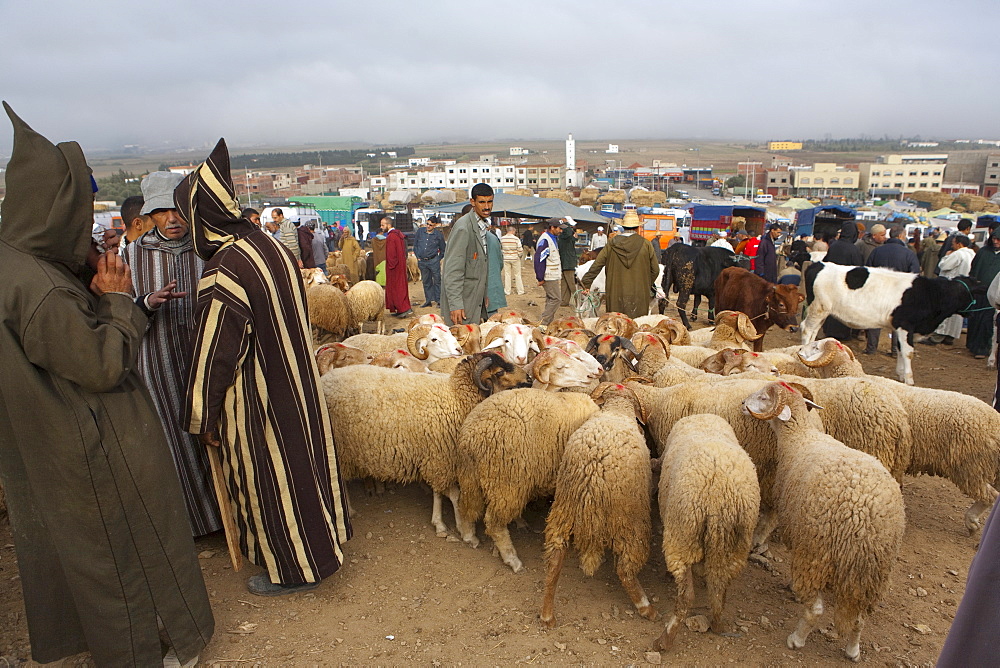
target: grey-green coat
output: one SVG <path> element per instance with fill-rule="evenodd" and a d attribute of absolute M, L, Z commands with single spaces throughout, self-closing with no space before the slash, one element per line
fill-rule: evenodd
<path fill-rule="evenodd" d="M 453 222 L 447 242 L 442 265 L 442 297 L 441 306 L 443 318 L 448 325 L 452 325 L 450 314 L 452 310 L 465 309 L 466 324 L 483 322 L 486 318 L 485 303 L 488 271 L 486 250 L 478 238 L 478 217 L 473 210 Z"/>
<path fill-rule="evenodd" d="M 202 651 L 214 631 L 214 622 L 190 532 L 177 475 L 153 404 L 136 370 L 137 352 L 148 319 L 128 296 L 115 294 L 93 297 L 79 277 L 90 242 L 93 197 L 85 158 L 76 143 L 51 144 L 8 111 L 16 128 L 13 154 L 9 164 L 0 238 L 0 381 L 0 472 L 6 492 L 34 660 L 45 663 L 89 649 L 98 666 L 161 665 L 157 615 L 183 663 Z"/>

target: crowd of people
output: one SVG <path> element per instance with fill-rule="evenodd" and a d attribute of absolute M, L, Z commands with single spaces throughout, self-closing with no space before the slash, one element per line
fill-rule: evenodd
<path fill-rule="evenodd" d="M 341 568 L 352 531 L 331 428 L 314 356 L 301 270 L 322 266 L 332 248 L 340 250 L 352 282 L 362 279 L 358 261 L 366 257 L 366 272 L 383 273 L 387 310 L 404 319 L 413 313 L 408 291 L 407 240 L 389 215 L 382 217 L 365 255 L 351 229 L 290 220 L 276 207 L 267 220 L 236 202 L 224 140 L 190 175 L 152 172 L 141 181 L 142 194 L 122 203 L 123 232 L 92 235 L 93 207 L 97 187 L 82 151 L 74 141 L 54 144 L 33 130 L 5 104 L 15 135 L 0 228 L 0 319 L 6 324 L 0 331 L 0 404 L 8 418 L 0 422 L 0 459 L 34 659 L 47 663 L 88 649 L 99 665 L 192 665 L 213 635 L 214 621 L 193 540 L 231 526 L 237 551 L 262 570 L 247 580 L 247 591 L 264 597 L 310 590 Z M 439 306 L 448 324 L 479 323 L 506 305 L 506 295 L 525 293 L 521 262 L 530 261 L 545 298 L 543 325 L 577 293 L 578 231 L 572 218 L 553 218 L 526 229 L 495 229 L 491 186 L 476 184 L 466 211 L 453 221 L 447 241 L 434 217 L 415 231 L 412 245 L 424 285 L 424 307 Z M 980 250 L 962 230 L 925 239 L 920 249 L 908 248 L 903 228 L 877 225 L 860 238 L 852 220 L 831 238 L 814 241 L 811 250 L 826 249 L 825 261 L 951 276 L 971 275 L 988 285 L 1000 271 L 1000 228 Z M 658 249 L 639 233 L 639 217 L 629 211 L 610 235 L 599 227 L 586 246 L 596 257 L 581 281 L 584 294 L 605 271 L 607 309 L 636 317 L 646 313 L 659 268 Z M 782 258 L 794 256 L 797 241 L 779 245 L 782 229 L 771 224 L 759 239 L 741 231 L 715 241 L 754 258 L 754 271 L 773 283 L 783 279 Z M 969 318 L 967 345 L 977 358 L 989 351 L 994 310 L 986 307 Z M 961 332 L 961 321 L 946 321 L 926 343 L 952 344 Z M 878 331 L 868 333 L 868 347 L 877 345 Z"/>

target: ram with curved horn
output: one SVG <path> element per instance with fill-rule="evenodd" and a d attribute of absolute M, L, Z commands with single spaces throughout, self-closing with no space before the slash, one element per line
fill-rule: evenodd
<path fill-rule="evenodd" d="M 865 375 L 863 367 L 857 360 L 853 351 L 847 346 L 833 338 L 828 338 L 804 345 L 797 353 L 799 360 L 806 366 L 817 371 L 821 378 L 829 378 Z"/>
<path fill-rule="evenodd" d="M 438 324 L 430 325 L 420 324 L 412 327 L 407 335 L 407 348 L 413 356 L 430 364 L 438 360 L 450 357 L 456 357 L 463 354 L 462 349 L 455 338 L 445 325 Z"/>

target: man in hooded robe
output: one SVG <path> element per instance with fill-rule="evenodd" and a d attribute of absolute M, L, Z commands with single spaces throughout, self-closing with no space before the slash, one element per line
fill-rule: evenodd
<path fill-rule="evenodd" d="M 160 665 L 162 660 L 158 620 L 181 663 L 194 660 L 213 635 L 214 622 L 170 453 L 150 396 L 136 370 L 138 349 L 149 319 L 133 300 L 130 270 L 117 254 L 102 255 L 92 281 L 84 266 L 91 249 L 94 189 L 90 171 L 79 145 L 71 141 L 54 145 L 29 127 L 3 103 L 14 126 L 14 145 L 6 176 L 7 191 L 0 229 L 0 322 L 0 473 L 6 493 L 34 661 L 48 663 L 89 649 L 97 666 Z"/>
<path fill-rule="evenodd" d="M 626 213 L 622 221 L 623 231 L 612 238 L 601 251 L 581 281 L 587 291 L 603 268 L 606 272 L 606 312 L 620 312 L 634 318 L 648 314 L 653 285 L 659 272 L 659 265 L 656 258 L 656 253 L 650 242 L 639 234 L 640 221 L 637 214 L 631 211 Z"/>
<path fill-rule="evenodd" d="M 266 569 L 266 574 L 252 576 L 246 585 L 251 593 L 270 597 L 309 589 L 338 570 L 344 560 L 341 546 L 352 534 L 328 414 L 314 357 L 303 282 L 294 256 L 272 237 L 241 217 L 231 180 L 229 154 L 222 139 L 207 160 L 184 179 L 173 194 L 179 213 L 190 225 L 196 253 L 206 262 L 197 297 L 196 328 L 183 424 L 208 447 L 218 447 L 239 536 L 240 549 L 250 561 Z"/>

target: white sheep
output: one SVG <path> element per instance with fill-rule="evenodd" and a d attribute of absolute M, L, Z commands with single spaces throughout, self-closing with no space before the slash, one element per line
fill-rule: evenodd
<path fill-rule="evenodd" d="M 964 393 L 911 386 L 889 379 L 868 376 L 869 380 L 898 398 L 907 418 L 912 434 L 912 446 L 905 472 L 909 475 L 923 474 L 944 477 L 974 501 L 964 514 L 964 526 L 972 536 L 980 529 L 983 518 L 995 502 L 1000 484 L 1000 414 L 987 403 Z"/>
<path fill-rule="evenodd" d="M 374 321 L 377 323 L 376 333 L 380 334 L 384 332 L 385 295 L 383 288 L 377 282 L 365 280 L 359 282 L 350 288 L 346 294 L 348 306 L 348 310 L 351 320 L 350 328 L 362 333 L 364 322 Z"/>
<path fill-rule="evenodd" d="M 799 360 L 822 378 L 847 377 L 854 377 L 866 375 L 862 366 L 850 348 L 834 338 L 827 338 L 800 346 L 796 354 Z"/>
<path fill-rule="evenodd" d="M 690 332 L 691 344 L 698 345 L 719 350 L 727 348 L 741 348 L 752 351 L 753 342 L 761 338 L 764 334 L 759 334 L 748 316 L 740 311 L 725 310 L 716 314 L 714 328 L 706 328 Z M 706 331 L 711 333 L 706 335 Z"/>
<path fill-rule="evenodd" d="M 351 328 L 351 318 L 349 314 L 348 301 L 343 292 L 338 288 L 324 281 L 323 283 L 315 283 L 306 287 L 305 292 L 310 323 L 317 334 L 317 339 L 322 339 L 325 332 L 337 339 L 343 339 L 345 335 Z"/>
<path fill-rule="evenodd" d="M 473 522 L 484 516 L 486 534 L 492 538 L 504 562 L 516 573 L 523 569 L 506 526 L 519 517 L 530 499 L 553 494 L 557 470 L 570 435 L 599 408 L 587 394 L 568 392 L 547 392 L 537 389 L 517 389 L 492 396 L 471 410 L 461 429 L 458 438 L 459 461 L 458 476 L 461 491 L 460 508 L 468 530 L 461 535 L 467 544 L 478 545 Z"/>
<path fill-rule="evenodd" d="M 964 526 L 971 536 L 980 529 L 983 516 L 993 505 L 1000 482 L 1000 415 L 985 402 L 964 393 L 910 386 L 895 381 L 874 376 L 862 376 L 875 386 L 874 392 L 893 395 L 900 402 L 900 410 L 904 414 L 911 433 L 910 446 L 897 473 L 937 475 L 947 479 L 973 500 L 964 517 Z M 800 357 L 825 378 L 838 378 L 864 373 L 850 349 L 830 338 L 801 347 Z M 821 384 L 805 382 L 813 390 Z"/>
<path fill-rule="evenodd" d="M 555 347 L 550 347 L 536 355 L 531 365 L 532 388 L 550 391 L 558 391 L 564 388 L 581 387 L 588 386 L 593 379 L 587 365 L 563 350 Z"/>
<path fill-rule="evenodd" d="M 709 600 L 711 629 L 718 633 L 723 633 L 722 618 L 727 587 L 746 565 L 760 508 L 760 492 L 755 468 L 749 456 L 740 446 L 732 427 L 721 416 L 702 414 L 683 418 L 674 425 L 667 440 L 661 461 L 658 501 L 663 529 L 663 554 L 668 571 L 673 575 L 677 588 L 675 609 L 657 642 L 659 649 L 669 649 L 694 600 L 692 567 L 702 562 Z"/>
<path fill-rule="evenodd" d="M 532 327 L 522 324 L 504 323 L 494 327 L 483 337 L 481 346 L 483 351 L 492 350 L 500 353 L 504 358 L 515 364 L 522 365 L 527 364 L 530 351 L 539 352 L 538 347 L 532 336 Z"/>
<path fill-rule="evenodd" d="M 654 387 L 630 383 L 649 411 L 647 426 L 654 441 L 662 451 L 671 430 L 678 420 L 693 414 L 710 413 L 723 417 L 733 428 L 740 443 L 750 456 L 757 470 L 762 497 L 761 517 L 754 539 L 755 551 L 767 554 L 767 537 L 774 528 L 774 516 L 770 512 L 776 449 L 774 432 L 760 423 L 747 417 L 739 408 L 742 398 L 774 381 L 774 376 L 750 373 L 727 377 L 700 372 L 703 377 L 666 388 Z M 912 442 L 910 423 L 899 399 L 879 386 L 876 381 L 865 378 L 845 378 L 825 380 L 799 378 L 798 382 L 806 386 L 826 409 L 821 417 L 810 411 L 809 418 L 817 429 L 826 431 L 849 446 L 876 457 L 900 481 L 910 461 Z"/>
<path fill-rule="evenodd" d="M 590 396 L 603 409 L 592 416 L 571 435 L 556 474 L 554 501 L 546 521 L 545 536 L 546 585 L 540 616 L 542 623 L 549 628 L 555 626 L 554 601 L 556 587 L 569 544 L 579 552 L 581 569 L 591 577 L 603 561 L 605 549 L 610 547 L 615 555 L 617 575 L 640 615 L 652 620 L 658 616 L 636 577 L 648 560 L 651 528 L 650 516 L 651 474 L 649 450 L 636 419 L 644 420 L 644 411 L 634 393 L 621 385 L 602 383 Z"/>
<path fill-rule="evenodd" d="M 359 334 L 346 338 L 344 343 L 361 349 L 373 355 L 403 348 L 419 359 L 431 364 L 438 360 L 463 355 L 462 350 L 457 341 L 446 326 L 439 324 L 415 324 L 406 332 L 389 335 L 369 334 Z"/>
<path fill-rule="evenodd" d="M 462 530 L 455 460 L 455 441 L 463 419 L 476 404 L 491 395 L 527 382 L 527 373 L 492 353 L 481 353 L 464 360 L 451 375 L 418 374 L 372 366 L 355 366 L 331 370 L 321 378 L 343 478 L 371 477 L 377 480 L 405 483 L 421 480 L 433 489 L 434 499 L 431 522 L 439 536 L 447 536 L 447 530 L 441 518 L 441 494 L 447 495 L 455 508 L 456 522 Z"/>
<path fill-rule="evenodd" d="M 425 362 L 416 358 L 407 351 L 401 349 L 397 349 L 392 351 L 384 352 L 374 355 L 370 363 L 373 366 L 395 369 L 401 369 L 416 373 L 429 373 L 430 370 Z M 464 358 L 450 358 L 460 360 Z"/>
<path fill-rule="evenodd" d="M 801 649 L 823 613 L 823 592 L 832 591 L 836 601 L 834 620 L 838 632 L 847 638 L 845 655 L 853 661 L 860 660 L 860 634 L 866 618 L 870 615 L 885 590 L 902 542 L 905 525 L 905 511 L 899 486 L 877 459 L 847 446 L 819 430 L 807 418 L 807 405 L 801 390 L 784 383 L 772 383 L 744 399 L 743 406 L 747 414 L 770 425 L 777 437 L 779 455 L 775 479 L 775 511 L 790 553 L 791 587 L 806 609 L 795 630 L 787 639 L 788 648 Z"/>
<path fill-rule="evenodd" d="M 340 343 L 335 343 L 322 346 L 316 350 L 315 354 L 318 370 L 321 375 L 331 368 L 339 368 L 352 365 L 367 364 L 372 361 L 372 356 L 360 349 Z"/>

